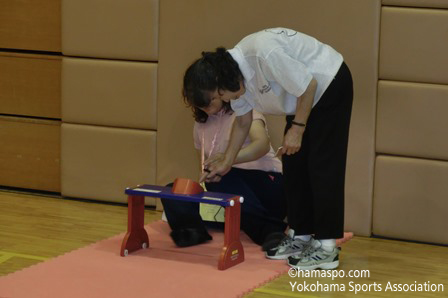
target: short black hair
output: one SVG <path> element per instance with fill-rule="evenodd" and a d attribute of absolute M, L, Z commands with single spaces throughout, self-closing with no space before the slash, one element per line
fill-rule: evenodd
<path fill-rule="evenodd" d="M 227 90 L 233 92 L 240 90 L 240 85 L 243 80 L 243 76 L 238 64 L 224 47 L 218 47 L 215 52 L 202 52 L 202 57 L 194 62 L 185 72 L 182 92 L 183 98 L 185 103 L 192 108 L 194 117 L 197 122 L 206 122 L 208 115 L 200 109 L 208 106 L 212 100 L 211 95 L 217 90 Z M 226 112 L 230 109 L 230 105 L 224 105 Z"/>

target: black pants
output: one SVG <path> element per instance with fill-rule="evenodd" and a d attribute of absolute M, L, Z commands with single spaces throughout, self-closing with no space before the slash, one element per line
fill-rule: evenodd
<path fill-rule="evenodd" d="M 301 148 L 296 154 L 283 156 L 283 170 L 288 208 L 288 220 L 290 227 L 294 229 L 297 235 L 315 234 L 315 239 L 330 239 L 343 237 L 344 219 L 344 195 L 346 160 L 353 95 L 353 86 L 351 74 L 344 62 L 336 76 L 319 101 L 313 108 L 309 116 L 302 141 Z M 285 133 L 291 126 L 294 116 L 286 116 L 287 123 Z"/>
<path fill-rule="evenodd" d="M 223 176 L 219 183 L 206 183 L 207 191 L 236 194 L 244 197 L 244 201 L 241 212 L 241 229 L 256 243 L 261 245 L 268 234 L 275 232 L 284 232 L 287 226 L 283 221 L 286 215 L 286 200 L 284 194 L 284 189 L 282 175 L 279 173 L 274 173 L 255 170 L 248 170 L 233 168 L 227 174 Z M 172 230 L 187 228 L 197 228 L 202 229 L 206 226 L 199 215 L 199 203 L 162 199 L 162 202 L 168 222 Z M 225 227 L 222 223 L 207 223 L 207 227 L 220 228 Z"/>

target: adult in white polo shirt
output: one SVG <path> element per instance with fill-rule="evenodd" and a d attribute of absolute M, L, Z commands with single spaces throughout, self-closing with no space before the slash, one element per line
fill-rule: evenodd
<path fill-rule="evenodd" d="M 290 228 L 288 235 L 277 247 L 266 252 L 266 257 L 274 259 L 288 259 L 288 265 L 302 269 L 335 269 L 339 264 L 339 252 L 334 240 L 343 236 L 345 171 L 348 139 L 353 93 L 353 85 L 350 72 L 341 55 L 331 47 L 307 35 L 285 28 L 271 28 L 249 35 L 242 40 L 230 51 L 220 47 L 214 52 L 203 52 L 202 57 L 193 63 L 185 72 L 183 96 L 190 104 L 205 111 L 212 109 L 222 100 L 230 103 L 236 115 L 231 138 L 225 154 L 210 158 L 205 162 L 208 172 L 200 179 L 209 182 L 219 181 L 230 169 L 247 135 L 252 119 L 252 108 L 264 114 L 286 115 L 287 122 L 281 152 L 283 156 L 283 170 L 288 207 L 288 220 Z"/>

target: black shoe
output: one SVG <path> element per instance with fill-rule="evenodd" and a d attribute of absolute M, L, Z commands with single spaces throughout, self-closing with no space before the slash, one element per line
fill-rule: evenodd
<path fill-rule="evenodd" d="M 280 232 L 276 232 L 268 235 L 266 237 L 262 245 L 262 251 L 267 251 L 273 248 L 278 246 L 278 245 L 286 236 L 284 233 Z"/>
<path fill-rule="evenodd" d="M 212 238 L 205 229 L 188 228 L 184 229 L 173 230 L 170 235 L 174 242 L 178 247 L 185 247 L 197 245 L 208 241 L 213 239 Z"/>

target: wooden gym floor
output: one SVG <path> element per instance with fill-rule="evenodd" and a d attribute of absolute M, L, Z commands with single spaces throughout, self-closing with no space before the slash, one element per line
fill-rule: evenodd
<path fill-rule="evenodd" d="M 366 274 L 368 270 L 368 276 L 358 278 L 350 277 L 333 278 L 329 277 L 290 277 L 286 274 L 250 293 L 245 297 L 346 297 L 354 295 L 361 297 L 388 297 L 392 296 L 411 297 L 448 297 L 448 247 L 364 237 L 356 237 L 342 246 L 340 274 Z M 93 202 L 63 199 L 53 195 L 36 195 L 28 193 L 2 190 L 0 196 L 0 276 L 13 272 L 120 233 L 125 232 L 127 225 L 127 206 L 115 205 Z M 415 287 L 421 284 L 424 288 L 426 283 L 440 291 L 412 291 L 402 292 L 392 291 L 387 286 L 397 289 L 398 284 Z M 145 223 L 160 219 L 161 212 L 145 210 Z"/>

